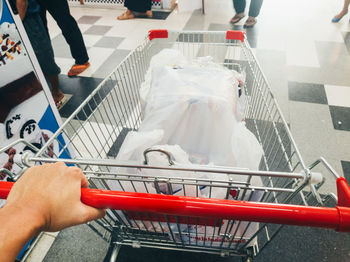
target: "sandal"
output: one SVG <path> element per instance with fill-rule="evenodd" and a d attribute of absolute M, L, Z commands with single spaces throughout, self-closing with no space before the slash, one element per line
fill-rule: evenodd
<path fill-rule="evenodd" d="M 56 106 L 59 111 L 68 101 L 68 98 L 65 94 L 63 97 L 63 98 L 58 101 L 54 100 Z"/>
<path fill-rule="evenodd" d="M 133 13 L 129 14 L 126 12 L 125 12 L 116 18 L 119 20 L 126 20 L 135 18 L 135 15 Z"/>
<path fill-rule="evenodd" d="M 71 68 L 68 73 L 68 76 L 71 77 L 76 76 L 85 71 L 90 65 L 89 61 L 88 63 L 87 61 L 86 63 L 82 65 L 74 64 Z"/>
<path fill-rule="evenodd" d="M 230 22 L 234 24 L 238 22 L 246 16 L 243 14 L 236 14 L 231 20 Z"/>
<path fill-rule="evenodd" d="M 253 16 L 252 18 L 248 18 L 245 23 L 243 27 L 246 28 L 252 28 L 257 22 L 257 21 Z"/>

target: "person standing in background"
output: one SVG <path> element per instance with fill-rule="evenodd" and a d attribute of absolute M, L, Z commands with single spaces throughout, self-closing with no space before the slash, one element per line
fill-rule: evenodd
<path fill-rule="evenodd" d="M 70 13 L 70 12 L 67 0 L 38 0 L 41 8 L 40 14 L 44 24 L 46 28 L 47 34 L 49 34 L 47 23 L 46 12 L 48 11 L 57 23 L 60 28 L 65 39 L 70 47 L 70 49 L 72 56 L 75 60 L 75 64 L 71 68 L 67 75 L 71 77 L 76 76 L 85 71 L 90 65 L 86 47 L 80 30 L 77 23 Z"/>
<path fill-rule="evenodd" d="M 244 25 L 244 28 L 250 28 L 254 26 L 257 22 L 257 21 L 256 17 L 259 15 L 263 0 L 251 0 L 248 16 L 249 16 Z M 246 4 L 246 0 L 233 0 L 233 3 L 236 14 L 231 20 L 231 23 L 236 23 L 240 21 L 241 19 L 245 17 L 244 10 L 245 12 Z"/>
<path fill-rule="evenodd" d="M 152 13 L 151 9 L 152 5 L 152 1 L 150 0 L 125 0 L 124 5 L 127 9 L 127 11 L 125 12 L 116 19 L 121 20 L 133 19 L 137 16 L 141 16 L 152 17 Z"/>
<path fill-rule="evenodd" d="M 344 16 L 348 13 L 348 9 L 350 2 L 350 0 L 344 0 L 344 3 L 343 8 L 340 13 L 335 16 L 332 20 L 333 23 L 338 23 L 343 17 Z"/>
<path fill-rule="evenodd" d="M 59 108 L 64 102 L 65 98 L 63 92 L 59 88 L 59 81 L 58 76 L 61 70 L 55 62 L 54 57 L 54 52 L 52 47 L 51 42 L 48 36 L 45 32 L 45 28 L 40 16 L 40 7 L 36 0 L 16 0 L 16 4 L 18 12 L 37 58 L 41 68 L 46 77 L 48 78 L 51 85 L 51 92 L 56 105 Z"/>

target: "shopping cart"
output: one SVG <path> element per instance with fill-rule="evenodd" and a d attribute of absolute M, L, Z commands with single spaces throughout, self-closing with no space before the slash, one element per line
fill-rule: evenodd
<path fill-rule="evenodd" d="M 35 163 L 51 163 L 63 160 L 66 164 L 79 166 L 87 177 L 93 189 L 82 189 L 82 201 L 91 206 L 110 209 L 104 218 L 88 224 L 97 234 L 110 243 L 111 260 L 115 260 L 121 245 L 207 253 L 225 256 L 240 256 L 247 261 L 253 258 L 271 242 L 284 224 L 328 228 L 346 232 L 350 232 L 350 191 L 345 179 L 339 176 L 323 158 L 307 167 L 304 163 L 274 97 L 243 32 L 239 31 L 215 32 L 178 32 L 163 30 L 152 30 L 144 42 L 124 59 L 115 69 L 89 96 L 40 150 L 28 144 L 33 153 L 25 153 L 14 161 L 22 167 L 22 174 L 27 167 Z M 178 49 L 188 58 L 211 56 L 215 61 L 230 69 L 246 73 L 245 93 L 246 97 L 245 121 L 248 129 L 256 136 L 264 151 L 259 170 L 249 170 L 242 168 L 192 165 L 185 166 L 174 163 L 171 155 L 167 152 L 153 148 L 144 152 L 145 163 L 124 162 L 116 161 L 120 146 L 130 131 L 138 130 L 142 117 L 139 90 L 152 57 L 164 48 Z M 333 194 L 320 194 L 320 189 L 325 181 L 315 169 L 322 166 L 337 179 L 338 198 Z M 148 157 L 154 150 L 168 156 L 169 166 L 148 166 Z M 228 176 L 227 180 L 172 176 L 173 172 L 185 174 L 189 172 L 223 175 Z M 13 184 L 3 182 L 0 186 L 0 197 L 5 198 Z M 226 199 L 214 199 L 211 192 L 219 188 L 226 192 Z M 196 197 L 188 197 L 185 191 L 188 186 L 196 188 Z M 111 183 L 119 183 L 121 190 L 117 192 L 109 190 Z M 183 189 L 183 196 L 171 195 L 174 187 Z M 2 169 L 11 179 L 16 180 L 20 175 Z M 199 198 L 199 193 L 204 188 L 208 191 L 209 198 Z M 258 176 L 264 184 L 258 187 L 251 182 Z M 6 151 L 17 143 L 27 143 L 21 139 L 1 150 Z M 141 170 L 154 171 L 154 175 L 143 176 Z M 168 189 L 169 195 L 163 194 L 159 188 L 164 186 Z M 156 175 L 159 170 L 170 175 L 160 177 Z M 151 194 L 148 190 L 150 184 L 158 194 Z M 56 153 L 53 159 L 48 156 L 48 151 Z"/>

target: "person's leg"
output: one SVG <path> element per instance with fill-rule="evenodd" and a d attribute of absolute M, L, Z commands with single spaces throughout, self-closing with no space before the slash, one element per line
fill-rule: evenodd
<path fill-rule="evenodd" d="M 64 94 L 63 93 L 60 89 L 59 86 L 59 82 L 58 75 L 47 75 L 48 78 L 51 85 L 51 92 L 53 97 L 56 104 L 64 98 Z"/>
<path fill-rule="evenodd" d="M 236 23 L 240 21 L 245 15 L 244 16 L 244 12 L 246 5 L 246 0 L 233 0 L 233 5 L 236 13 L 234 17 L 231 19 L 231 23 Z"/>
<path fill-rule="evenodd" d="M 259 15 L 263 1 L 264 0 L 251 0 L 251 2 L 249 10 L 249 16 L 247 20 L 244 25 L 245 28 L 249 28 L 254 26 L 257 22 L 256 17 Z"/>
<path fill-rule="evenodd" d="M 116 18 L 119 20 L 126 20 L 135 18 L 135 16 L 133 12 L 131 10 L 127 9 L 126 11 Z"/>
<path fill-rule="evenodd" d="M 237 14 L 244 13 L 246 5 L 246 0 L 233 0 L 233 5 L 235 10 Z"/>
<path fill-rule="evenodd" d="M 128 8 L 129 10 L 140 13 L 144 13 L 149 10 L 151 10 L 152 0 L 126 0 L 124 4 L 124 6 Z"/>
<path fill-rule="evenodd" d="M 49 32 L 47 24 L 47 19 L 46 14 L 47 16 L 47 11 L 46 6 L 41 2 L 46 2 L 43 0 L 39 0 L 38 2 L 40 5 L 40 16 L 42 20 L 44 26 L 48 35 L 49 35 Z"/>
<path fill-rule="evenodd" d="M 249 14 L 248 12 L 249 17 L 254 17 L 254 18 L 258 16 L 260 12 L 261 6 L 262 6 L 263 0 L 251 0 L 251 3 L 249 9 Z"/>
<path fill-rule="evenodd" d="M 140 16 L 143 16 L 152 17 L 153 15 L 151 8 L 152 8 L 152 0 L 141 0 L 143 1 L 135 0 L 125 0 L 124 5 L 127 9 L 123 14 L 117 17 L 118 20 L 124 20 L 131 19 L 135 18 L 135 13 L 139 13 Z"/>
<path fill-rule="evenodd" d="M 55 20 L 62 31 L 62 33 L 70 47 L 71 52 L 72 56 L 75 60 L 75 63 L 79 65 L 83 65 L 87 63 L 89 59 L 84 41 L 80 30 L 75 19 L 71 16 L 67 0 L 49 0 L 51 1 L 46 1 L 47 5 L 47 10 Z"/>
<path fill-rule="evenodd" d="M 335 16 L 332 20 L 332 22 L 334 22 L 335 23 L 340 21 L 343 17 L 344 16 L 348 13 L 348 9 L 350 2 L 350 0 L 344 0 L 344 3 L 343 8 L 340 13 Z"/>
<path fill-rule="evenodd" d="M 43 72 L 46 76 L 50 76 L 49 79 L 51 85 L 53 97 L 56 103 L 64 97 L 62 92 L 59 90 L 58 75 L 60 73 L 60 69 L 55 62 L 54 58 L 54 54 L 50 39 L 45 31 L 45 28 L 39 14 L 38 14 L 28 18 L 23 19 L 23 24 L 41 68 Z"/>
<path fill-rule="evenodd" d="M 145 7 L 144 7 L 146 11 L 145 13 L 147 17 L 151 17 L 153 16 L 152 9 L 152 0 L 146 0 L 145 5 Z"/>

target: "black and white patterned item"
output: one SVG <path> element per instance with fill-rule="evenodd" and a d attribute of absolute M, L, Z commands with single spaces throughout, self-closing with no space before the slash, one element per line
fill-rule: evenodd
<path fill-rule="evenodd" d="M 9 117 L 8 117 L 4 124 L 0 125 L 0 133 L 1 137 L 0 144 L 0 148 L 6 146 L 15 141 L 19 139 L 23 139 L 39 149 L 44 145 L 47 140 L 48 140 L 49 136 L 42 131 L 35 120 L 26 118 L 21 114 L 15 114 Z M 13 161 L 15 154 L 21 154 L 27 151 L 33 151 L 32 148 L 22 143 L 18 143 L 8 150 L 0 154 L 0 167 L 5 168 L 15 174 L 21 171 L 21 167 L 20 167 Z M 6 173 L 0 173 L 0 180 L 7 179 Z M 53 155 L 53 145 L 51 151 L 46 153 L 52 157 Z"/>
<path fill-rule="evenodd" d="M 41 144 L 41 146 L 43 142 L 43 138 L 39 127 L 35 120 L 31 119 L 27 119 L 22 116 L 24 115 L 19 114 L 15 114 L 15 115 L 9 118 L 5 123 L 6 131 L 6 135 L 7 139 L 12 139 L 10 140 L 17 139 L 24 139 L 28 142 L 34 144 Z"/>

